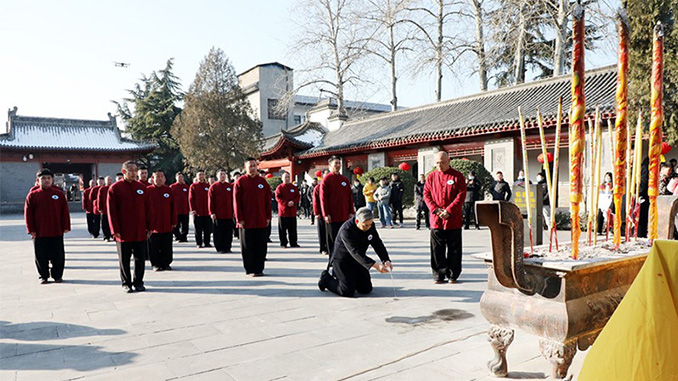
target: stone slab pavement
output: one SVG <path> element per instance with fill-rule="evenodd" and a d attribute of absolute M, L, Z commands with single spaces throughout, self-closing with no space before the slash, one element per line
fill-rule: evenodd
<path fill-rule="evenodd" d="M 494 355 L 485 337 L 488 325 L 480 313 L 478 303 L 486 284 L 486 265 L 470 256 L 490 249 L 489 229 L 464 231 L 464 270 L 458 284 L 434 285 L 430 274 L 428 231 L 416 231 L 411 220 L 406 228 L 379 230 L 395 265 L 393 276 L 371 272 L 375 289 L 371 295 L 345 299 L 317 289 L 317 279 L 328 258 L 317 253 L 315 228 L 306 220 L 299 220 L 300 249 L 282 249 L 278 246 L 275 226 L 264 278 L 249 278 L 243 272 L 237 239 L 232 254 L 218 254 L 212 249 L 197 249 L 192 242 L 175 244 L 174 271 L 152 272 L 148 264 L 145 279 L 148 292 L 125 294 L 121 289 L 115 245 L 87 237 L 84 213 L 72 213 L 73 231 L 66 235 L 66 267 L 63 284 L 39 285 L 33 258 L 32 244 L 25 232 L 22 215 L 0 216 L 0 380 L 376 380 L 408 380 L 417 379 L 482 380 L 491 379 L 485 364 Z M 510 379 L 545 379 L 550 372 L 550 364 L 539 354 L 537 337 L 518 332 L 508 352 Z M 570 373 L 577 374 L 586 353 L 577 353 Z M 567 232 L 561 232 L 561 241 L 567 240 Z"/>

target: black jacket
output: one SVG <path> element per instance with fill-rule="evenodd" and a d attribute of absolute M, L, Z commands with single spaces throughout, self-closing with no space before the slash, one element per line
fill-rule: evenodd
<path fill-rule="evenodd" d="M 363 193 L 363 186 L 364 185 L 360 184 L 356 187 L 356 185 L 352 186 L 352 190 L 353 202 L 356 209 L 363 207 L 366 205 L 366 201 L 364 196 Z"/>
<path fill-rule="evenodd" d="M 403 183 L 400 179 L 396 179 L 398 180 L 391 181 L 390 185 L 391 187 L 391 192 L 390 203 L 402 202 L 404 193 L 404 187 Z"/>
<path fill-rule="evenodd" d="M 424 200 L 424 190 L 425 182 L 417 182 L 414 186 L 415 207 L 416 205 L 417 209 L 422 209 L 425 205 Z"/>
<path fill-rule="evenodd" d="M 542 184 L 543 186 L 543 206 L 550 206 L 549 191 L 547 182 L 544 178 L 542 181 L 537 182 L 537 184 Z"/>
<path fill-rule="evenodd" d="M 375 224 L 367 231 L 363 231 L 358 228 L 354 219 L 348 219 L 341 227 L 337 235 L 332 256 L 332 262 L 341 261 L 354 261 L 369 270 L 374 265 L 375 261 L 365 255 L 370 245 L 383 262 L 390 260 L 386 249 L 376 229 Z"/>
<path fill-rule="evenodd" d="M 510 187 L 506 181 L 503 180 L 499 182 L 498 181 L 494 181 L 490 189 L 490 192 L 492 196 L 493 200 L 509 201 L 512 195 Z"/>
<path fill-rule="evenodd" d="M 481 186 L 479 182 L 475 179 L 471 180 L 467 180 L 467 190 L 465 200 L 465 202 L 473 202 L 477 201 L 481 199 L 480 195 L 481 191 Z"/>

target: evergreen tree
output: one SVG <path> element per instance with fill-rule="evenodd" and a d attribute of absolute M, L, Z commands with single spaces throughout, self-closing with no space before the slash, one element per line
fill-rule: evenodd
<path fill-rule="evenodd" d="M 664 28 L 664 84 L 663 88 L 664 102 L 664 141 L 672 145 L 678 143 L 678 28 L 675 23 L 675 19 L 678 14 L 678 0 L 632 0 L 627 3 L 626 7 L 630 25 L 629 80 L 629 125 L 635 125 L 639 111 L 643 111 L 646 129 L 649 124 L 650 116 L 650 99 L 653 29 L 657 21 L 661 21 Z"/>
<path fill-rule="evenodd" d="M 118 108 L 118 114 L 126 124 L 126 131 L 135 139 L 153 142 L 159 146 L 154 151 L 141 159 L 151 168 L 165 170 L 168 177 L 183 169 L 183 157 L 175 140 L 170 131 L 175 119 L 183 111 L 177 105 L 182 99 L 181 85 L 178 78 L 172 73 L 173 59 L 169 59 L 164 69 L 152 72 L 149 76 L 144 75 L 132 90 L 127 90 L 131 97 L 123 99 L 122 103 L 114 102 Z"/>
<path fill-rule="evenodd" d="M 251 106 L 239 85 L 235 70 L 222 50 L 213 47 L 201 63 L 194 81 L 185 97 L 184 109 L 180 117 L 176 119 L 172 128 L 172 134 L 176 136 L 181 150 L 186 159 L 186 164 L 194 169 L 213 170 L 220 168 L 231 170 L 240 167 L 247 156 L 255 156 L 259 151 L 262 135 L 262 128 L 259 122 L 251 118 L 252 112 Z"/>

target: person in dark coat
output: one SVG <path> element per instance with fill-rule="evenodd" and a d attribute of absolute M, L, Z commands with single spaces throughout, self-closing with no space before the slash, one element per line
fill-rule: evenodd
<path fill-rule="evenodd" d="M 328 160 L 330 173 L 324 177 L 320 186 L 320 197 L 322 213 L 326 223 L 327 241 L 330 254 L 334 246 L 334 241 L 343 223 L 353 217 L 354 211 L 353 199 L 349 180 L 340 173 L 341 169 L 341 161 L 337 156 L 333 156 Z"/>
<path fill-rule="evenodd" d="M 481 187 L 480 183 L 477 179 L 474 171 L 470 171 L 466 185 L 466 194 L 464 204 L 464 229 L 468 230 L 472 215 L 476 229 L 480 229 L 477 218 L 475 214 L 475 202 L 481 199 Z"/>
<path fill-rule="evenodd" d="M 490 193 L 493 200 L 506 201 L 510 201 L 512 193 L 509 184 L 504 180 L 502 171 L 497 171 L 495 179 L 490 188 Z M 521 183 L 524 184 L 524 178 Z"/>
<path fill-rule="evenodd" d="M 313 210 L 313 214 L 317 220 L 317 228 L 319 247 L 320 254 L 324 255 L 328 255 L 329 251 L 327 243 L 327 238 L 326 223 L 323 217 L 323 214 L 321 206 L 320 191 L 320 184 L 316 184 L 313 189 L 312 200 Z M 328 173 L 329 175 L 329 170 L 324 170 L 321 176 L 325 177 Z M 316 182 L 314 179 L 314 185 Z M 312 222 L 313 225 L 313 219 Z"/>
<path fill-rule="evenodd" d="M 353 297 L 356 291 L 361 294 L 369 294 L 373 288 L 369 271 L 372 267 L 381 273 L 388 273 L 393 267 L 385 247 L 374 225 L 374 216 L 372 211 L 365 207 L 357 210 L 355 218 L 344 222 L 337 235 L 334 248 L 330 261 L 333 271 L 333 275 L 326 270 L 322 272 L 318 285 L 321 291 L 328 290 L 338 295 L 346 297 Z M 381 260 L 380 264 L 365 255 L 370 245 Z"/>
<path fill-rule="evenodd" d="M 151 234 L 149 238 L 149 258 L 154 270 L 159 271 L 171 270 L 171 264 L 173 260 L 172 233 L 177 223 L 177 214 L 174 193 L 170 187 L 165 184 L 166 179 L 163 170 L 156 170 L 153 175 L 151 181 L 153 185 L 147 187 L 151 217 L 150 226 Z"/>
<path fill-rule="evenodd" d="M 356 210 L 366 205 L 365 200 L 363 193 L 363 186 L 360 181 L 361 180 L 356 179 L 352 187 L 352 194 L 353 198 L 354 206 Z"/>
<path fill-rule="evenodd" d="M 233 230 L 234 226 L 233 221 L 234 216 L 233 199 L 233 184 L 228 181 L 226 170 L 221 169 L 217 171 L 218 181 L 211 185 L 208 194 L 208 209 L 213 222 L 214 232 L 214 245 L 217 252 L 222 253 L 231 253 L 233 237 Z"/>
<path fill-rule="evenodd" d="M 196 176 L 198 181 L 193 183 L 189 188 L 189 206 L 194 218 L 195 240 L 198 248 L 211 247 L 210 241 L 212 230 L 212 220 L 209 214 L 208 205 L 208 194 L 210 185 L 206 180 L 204 171 L 197 171 Z"/>
<path fill-rule="evenodd" d="M 91 237 L 96 239 L 99 235 L 99 228 L 100 222 L 97 222 L 100 217 L 94 213 L 94 206 L 91 198 L 91 194 L 96 186 L 95 180 L 89 180 L 89 187 L 83 191 L 81 202 L 82 202 L 82 207 L 86 215 L 87 229 Z M 37 188 L 38 186 L 32 188 L 32 190 Z"/>
<path fill-rule="evenodd" d="M 417 210 L 416 225 L 416 229 L 419 230 L 421 226 L 421 220 L 424 219 L 426 228 L 430 230 L 429 211 L 424 200 L 425 174 L 421 174 L 419 177 L 419 181 L 414 185 L 415 205 Z"/>
<path fill-rule="evenodd" d="M 315 192 L 318 185 L 318 181 L 315 177 L 312 182 L 309 186 L 306 195 L 307 201 L 309 205 L 310 209 L 310 213 L 311 225 L 315 225 L 315 221 L 316 213 L 315 215 L 314 196 Z"/>
<path fill-rule="evenodd" d="M 303 212 L 304 218 L 310 218 L 312 214 L 311 209 L 311 205 L 310 201 L 312 196 L 309 196 L 310 187 L 307 182 L 307 180 L 303 180 L 302 184 L 299 189 L 300 193 L 300 206 Z"/>
<path fill-rule="evenodd" d="M 404 227 L 403 222 L 403 200 L 405 191 L 403 182 L 402 182 L 397 173 L 392 173 L 390 186 L 391 190 L 391 196 L 389 201 L 390 205 L 392 222 L 399 227 Z M 399 220 L 399 223 L 396 221 Z"/>
<path fill-rule="evenodd" d="M 649 204 L 649 197 L 648 193 L 649 181 L 649 158 L 645 157 L 641 165 L 641 175 L 638 192 L 640 207 L 638 222 L 638 237 L 647 238 L 648 228 Z"/>
<path fill-rule="evenodd" d="M 35 174 L 40 186 L 32 191 L 26 197 L 24 210 L 27 233 L 31 235 L 34 245 L 35 262 L 41 284 L 46 284 L 50 276 L 58 283 L 62 283 L 65 261 L 65 253 L 63 235 L 71 230 L 70 218 L 68 203 L 62 191 L 53 186 L 53 173 L 48 169 L 42 169 Z"/>
<path fill-rule="evenodd" d="M 297 240 L 297 210 L 301 197 L 299 190 L 291 181 L 291 177 L 288 172 L 284 172 L 282 176 L 283 183 L 276 187 L 275 196 L 278 206 L 278 211 L 279 219 L 278 230 L 281 248 L 286 248 L 289 241 L 290 247 L 296 248 L 300 247 Z"/>
<path fill-rule="evenodd" d="M 189 227 L 189 204 L 188 199 L 189 187 L 185 182 L 183 173 L 177 173 L 175 176 L 176 182 L 170 186 L 173 192 L 177 215 L 177 223 L 173 231 L 174 236 L 177 242 L 187 242 L 187 238 Z"/>

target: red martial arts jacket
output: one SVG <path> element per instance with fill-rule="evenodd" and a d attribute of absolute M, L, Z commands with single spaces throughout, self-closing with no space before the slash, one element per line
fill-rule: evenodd
<path fill-rule="evenodd" d="M 466 181 L 463 174 L 450 167 L 447 171 L 443 172 L 435 170 L 428 175 L 424 188 L 424 200 L 430 211 L 430 219 L 431 229 L 441 229 L 445 230 L 460 229 L 462 225 L 462 206 L 465 199 L 466 191 Z M 433 212 L 437 209 L 444 209 L 451 215 L 445 220 L 439 217 Z"/>
<path fill-rule="evenodd" d="M 68 204 L 62 191 L 54 186 L 46 190 L 39 188 L 30 192 L 27 196 L 25 203 L 25 220 L 28 233 L 35 232 L 37 238 L 48 237 L 58 237 L 63 235 L 65 230 L 70 230 L 71 228 Z"/>
<path fill-rule="evenodd" d="M 202 182 L 192 183 L 189 189 L 189 205 L 191 211 L 195 211 L 197 216 L 209 216 L 208 203 L 208 194 L 210 185 L 207 182 L 201 183 Z"/>
<path fill-rule="evenodd" d="M 189 212 L 188 198 L 189 188 L 190 187 L 186 184 L 175 183 L 169 186 L 173 190 L 175 198 L 174 198 L 176 210 L 178 215 L 187 215 Z"/>
<path fill-rule="evenodd" d="M 318 184 L 314 187 L 312 197 L 312 202 L 313 214 L 322 218 L 322 209 L 320 203 L 320 184 Z"/>
<path fill-rule="evenodd" d="M 288 184 L 281 184 L 276 188 L 275 195 L 276 200 L 278 204 L 278 215 L 281 217 L 297 217 L 297 207 L 300 201 L 300 193 L 297 187 L 294 184 L 290 183 Z M 287 205 L 289 201 L 293 201 L 295 205 L 291 206 Z"/>
<path fill-rule="evenodd" d="M 208 207 L 210 215 L 216 215 L 217 219 L 234 219 L 233 202 L 233 184 L 226 182 L 222 183 L 216 182 L 210 186 L 208 194 Z"/>
<path fill-rule="evenodd" d="M 174 195 L 172 189 L 166 185 L 159 187 L 152 185 L 147 188 L 151 216 L 150 225 L 150 230 L 154 233 L 167 233 L 172 232 L 173 228 L 177 223 L 177 215 L 175 207 Z"/>
<path fill-rule="evenodd" d="M 98 211 L 98 214 L 105 215 L 107 215 L 107 208 L 108 192 L 109 186 L 104 185 L 104 186 L 99 187 L 98 192 L 96 207 Z"/>
<path fill-rule="evenodd" d="M 152 185 L 148 180 L 136 180 L 138 181 L 146 187 L 148 187 Z"/>
<path fill-rule="evenodd" d="M 340 174 L 329 173 L 324 178 L 320 186 L 320 201 L 323 217 L 331 216 L 331 223 L 343 222 L 349 219 L 349 214 L 355 214 L 351 187 L 348 179 Z"/>
<path fill-rule="evenodd" d="M 98 190 L 99 190 L 101 186 L 96 185 L 98 186 L 94 186 L 89 194 L 91 209 L 92 209 L 92 213 L 96 214 L 100 214 L 98 210 L 97 202 L 98 194 Z"/>
<path fill-rule="evenodd" d="M 234 187 L 235 216 L 237 223 L 244 223 L 244 228 L 249 229 L 253 229 L 266 228 L 271 218 L 272 196 L 271 188 L 263 177 L 259 176 L 250 177 L 249 175 L 244 175 L 237 180 Z"/>
<path fill-rule="evenodd" d="M 151 217 L 147 187 L 137 181 L 120 180 L 109 187 L 107 204 L 108 216 L 112 234 L 120 234 L 119 242 L 135 242 L 147 240 L 147 233 L 150 229 L 150 223 Z"/>
<path fill-rule="evenodd" d="M 93 206 L 91 202 L 90 196 L 90 192 L 91 194 L 93 188 L 91 187 L 84 190 L 82 196 L 82 206 L 83 210 L 87 213 L 93 213 Z"/>

